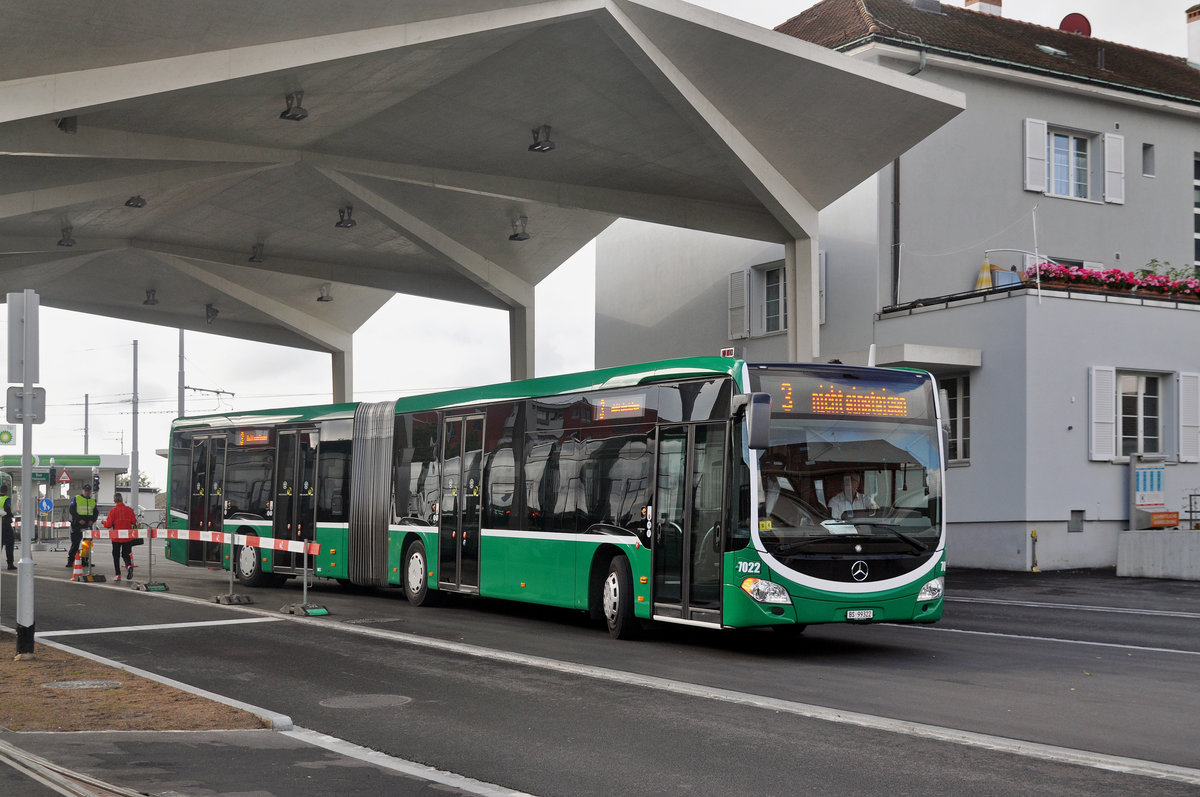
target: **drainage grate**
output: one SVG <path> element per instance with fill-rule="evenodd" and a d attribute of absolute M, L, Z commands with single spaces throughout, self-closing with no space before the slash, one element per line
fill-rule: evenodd
<path fill-rule="evenodd" d="M 104 680 L 75 680 L 73 681 L 56 681 L 42 684 L 43 687 L 57 689 L 93 689 L 112 688 L 121 686 L 122 682 L 118 681 Z"/>

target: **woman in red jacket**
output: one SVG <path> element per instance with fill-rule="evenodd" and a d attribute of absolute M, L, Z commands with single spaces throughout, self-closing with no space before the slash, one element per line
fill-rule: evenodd
<path fill-rule="evenodd" d="M 114 581 L 121 581 L 121 562 L 123 558 L 128 570 L 127 578 L 132 579 L 133 575 L 132 548 L 135 535 L 131 534 L 115 535 L 112 539 L 112 553 L 115 572 Z M 136 516 L 133 510 L 123 502 L 123 497 L 119 493 L 114 496 L 114 506 L 103 522 L 103 526 L 118 532 L 122 531 L 129 532 L 136 523 Z"/>

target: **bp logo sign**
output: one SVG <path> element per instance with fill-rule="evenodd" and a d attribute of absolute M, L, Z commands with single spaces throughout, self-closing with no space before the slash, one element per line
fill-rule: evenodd
<path fill-rule="evenodd" d="M 11 445 L 14 441 L 14 430 L 10 427 L 0 427 L 0 445 Z"/>

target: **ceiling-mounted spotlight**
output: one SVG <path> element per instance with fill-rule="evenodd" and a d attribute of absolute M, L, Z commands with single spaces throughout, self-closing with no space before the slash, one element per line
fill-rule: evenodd
<path fill-rule="evenodd" d="M 348 205 L 343 208 L 339 208 L 338 212 L 339 216 L 339 221 L 335 223 L 335 227 L 340 228 L 347 229 L 355 227 L 357 222 L 352 219 L 352 206 Z"/>
<path fill-rule="evenodd" d="M 146 297 L 142 305 L 150 306 L 154 306 L 158 304 L 158 301 L 156 297 L 156 290 L 152 289 L 148 289 L 146 292 Z"/>
<path fill-rule="evenodd" d="M 331 284 L 327 282 L 320 285 L 320 293 L 316 301 L 321 302 L 332 302 L 333 298 L 331 294 Z"/>
<path fill-rule="evenodd" d="M 75 246 L 76 242 L 72 236 L 73 228 L 69 225 L 62 227 L 62 236 L 56 244 L 60 246 L 67 247 Z"/>
<path fill-rule="evenodd" d="M 527 148 L 532 152 L 547 152 L 555 149 L 555 144 L 549 139 L 551 128 L 549 125 L 543 125 L 532 129 L 533 141 L 534 143 Z"/>
<path fill-rule="evenodd" d="M 308 117 L 308 111 L 301 106 L 301 102 L 304 94 L 302 91 L 286 94 L 286 109 L 280 113 L 279 119 L 294 121 L 301 121 Z"/>
<path fill-rule="evenodd" d="M 70 116 L 68 117 L 63 117 L 55 120 L 56 127 L 65 134 L 75 134 L 77 131 L 77 116 Z"/>
<path fill-rule="evenodd" d="M 264 262 L 263 252 L 264 244 L 260 243 L 255 243 L 252 248 L 252 254 L 248 261 L 252 263 L 260 263 Z"/>
<path fill-rule="evenodd" d="M 211 325 L 219 314 L 219 310 L 212 304 L 210 303 L 205 305 L 206 324 Z"/>
<path fill-rule="evenodd" d="M 140 209 L 146 206 L 147 202 L 141 195 L 133 195 L 125 203 L 126 208 L 127 207 Z"/>
<path fill-rule="evenodd" d="M 509 241 L 525 241 L 530 239 L 530 235 L 526 231 L 526 227 L 528 220 L 526 216 L 523 215 L 512 221 L 513 229 L 513 234 L 509 236 Z"/>

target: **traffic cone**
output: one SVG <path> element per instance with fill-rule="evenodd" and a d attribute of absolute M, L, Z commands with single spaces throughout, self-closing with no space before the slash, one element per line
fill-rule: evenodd
<path fill-rule="evenodd" d="M 77 554 L 74 561 L 73 572 L 71 579 L 73 581 L 83 581 L 83 575 L 81 558 L 79 554 Z"/>

